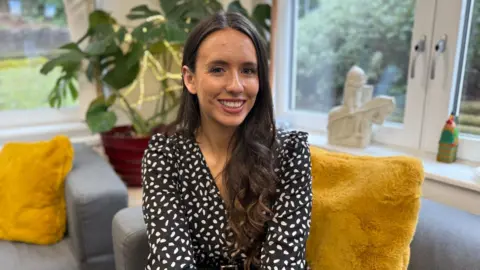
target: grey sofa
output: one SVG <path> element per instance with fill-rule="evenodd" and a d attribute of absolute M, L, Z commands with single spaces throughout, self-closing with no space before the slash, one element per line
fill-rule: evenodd
<path fill-rule="evenodd" d="M 476 216 L 427 200 L 423 200 L 417 228 L 411 247 L 411 254 L 409 270 L 480 270 L 480 217 Z M 142 214 L 140 206 L 121 210 L 115 216 L 113 222 L 113 233 L 116 270 L 143 270 L 145 265 L 148 252 L 147 239 Z"/>
<path fill-rule="evenodd" d="M 74 145 L 75 153 L 73 167 L 65 182 L 65 194 L 67 206 L 67 220 L 68 226 L 65 238 L 57 244 L 46 246 L 28 244 L 16 242 L 0 241 L 0 269 L 5 270 L 115 270 L 114 261 L 111 224 L 114 216 L 119 210 L 127 207 L 128 195 L 126 187 L 107 162 L 89 147 L 80 145 Z"/>

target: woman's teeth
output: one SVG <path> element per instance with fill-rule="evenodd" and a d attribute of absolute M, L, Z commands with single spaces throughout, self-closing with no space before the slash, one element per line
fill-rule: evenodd
<path fill-rule="evenodd" d="M 220 101 L 221 104 L 227 107 L 234 108 L 238 108 L 242 106 L 244 102 L 242 101 Z"/>

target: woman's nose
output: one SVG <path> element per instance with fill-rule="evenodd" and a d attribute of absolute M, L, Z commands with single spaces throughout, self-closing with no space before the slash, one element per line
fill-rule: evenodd
<path fill-rule="evenodd" d="M 226 88 L 226 89 L 228 92 L 237 93 L 241 93 L 245 90 L 244 89 L 241 76 L 242 75 L 237 72 L 233 73 L 229 76 L 228 81 Z"/>

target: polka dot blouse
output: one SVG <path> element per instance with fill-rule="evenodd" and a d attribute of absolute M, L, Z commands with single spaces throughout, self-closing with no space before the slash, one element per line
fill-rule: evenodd
<path fill-rule="evenodd" d="M 147 230 L 149 249 L 148 261 L 146 269 L 150 270 L 177 269 L 219 269 L 220 265 L 227 265 L 232 262 L 241 263 L 246 254 L 233 254 L 232 249 L 234 244 L 229 241 L 233 235 L 228 223 L 228 214 L 223 200 L 205 161 L 198 144 L 193 140 L 177 135 L 166 137 L 158 133 L 151 140 L 145 153 L 142 165 L 143 187 L 143 201 L 142 208 Z M 261 264 L 260 269 L 307 269 L 305 254 L 306 241 L 309 234 L 312 202 L 310 154 L 307 141 L 307 133 L 295 131 L 278 131 L 277 138 L 280 143 L 278 154 L 279 164 L 275 171 L 279 177 L 277 188 L 277 198 L 272 207 L 274 214 L 273 219 L 265 224 L 266 236 L 260 255 Z"/>

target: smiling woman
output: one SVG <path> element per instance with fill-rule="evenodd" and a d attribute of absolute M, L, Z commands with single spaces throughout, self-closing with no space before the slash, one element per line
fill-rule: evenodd
<path fill-rule="evenodd" d="M 234 29 L 227 28 L 213 33 L 206 38 L 199 47 L 196 66 L 192 66 L 192 70 L 187 66 L 182 67 L 186 85 L 190 94 L 197 95 L 200 104 L 204 104 L 202 113 L 207 121 L 202 123 L 203 128 L 217 128 L 216 125 L 227 126 L 234 128 L 243 122 L 249 111 L 253 108 L 259 88 L 259 82 L 257 74 L 257 65 L 255 48 L 248 36 Z"/>
<path fill-rule="evenodd" d="M 143 189 L 143 210 L 150 250 L 147 264 L 153 269 L 272 269 L 276 268 L 306 269 L 305 248 L 309 230 L 312 203 L 310 157 L 306 133 L 277 131 L 273 115 L 273 104 L 268 77 L 267 51 L 263 40 L 248 19 L 237 13 L 218 13 L 200 23 L 190 34 L 185 44 L 182 64 L 183 90 L 177 123 L 179 128 L 168 136 L 158 134 L 151 139 L 142 163 Z"/>

